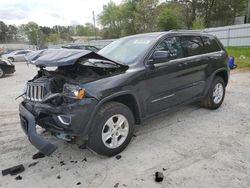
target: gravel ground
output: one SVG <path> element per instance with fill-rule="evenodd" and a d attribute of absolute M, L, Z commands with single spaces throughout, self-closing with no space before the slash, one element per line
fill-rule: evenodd
<path fill-rule="evenodd" d="M 31 66 L 27 67 L 25 63 L 16 63 L 16 74 L 0 79 L 0 164 L 1 170 L 21 163 L 25 165 L 25 170 L 21 175 L 23 180 L 15 180 L 15 176 L 0 176 L 0 187 L 81 187 L 117 187 L 141 187 L 145 188 L 160 187 L 246 187 L 250 187 L 250 76 L 250 72 L 232 72 L 224 103 L 218 110 L 212 111 L 193 105 L 185 106 L 176 111 L 163 114 L 137 127 L 136 133 L 127 149 L 121 153 L 121 159 L 101 157 L 86 149 L 80 149 L 76 146 L 55 138 L 47 133 L 41 133 L 48 139 L 59 146 L 58 150 L 51 156 L 36 160 L 31 158 L 37 151 L 28 141 L 20 127 L 18 113 L 18 104 L 22 99 L 14 100 L 20 94 L 26 80 L 30 79 L 36 72 L 36 68 Z M 154 174 L 157 170 L 164 173 L 164 180 L 160 183 L 154 182 Z M 38 160 L 38 165 L 30 167 L 28 165 Z"/>

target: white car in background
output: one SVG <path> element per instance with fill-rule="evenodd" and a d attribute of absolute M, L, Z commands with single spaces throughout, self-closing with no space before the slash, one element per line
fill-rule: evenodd
<path fill-rule="evenodd" d="M 12 62 L 25 61 L 26 61 L 25 59 L 25 55 L 32 52 L 32 50 L 16 50 L 18 51 L 13 51 L 7 54 L 2 55 L 2 58 L 7 59 Z"/>

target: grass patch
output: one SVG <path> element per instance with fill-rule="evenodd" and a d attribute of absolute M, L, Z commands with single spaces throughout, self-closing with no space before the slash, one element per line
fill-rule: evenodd
<path fill-rule="evenodd" d="M 242 69 L 250 69 L 250 47 L 230 47 L 226 49 L 228 51 L 229 55 L 230 56 L 234 56 L 235 60 L 236 65 L 237 63 L 237 68 Z"/>

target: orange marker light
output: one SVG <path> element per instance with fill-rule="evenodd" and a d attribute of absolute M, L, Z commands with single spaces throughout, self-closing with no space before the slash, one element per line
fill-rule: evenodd
<path fill-rule="evenodd" d="M 83 99 L 85 97 L 85 93 L 83 89 L 80 89 L 78 93 L 78 97 L 79 99 Z"/>

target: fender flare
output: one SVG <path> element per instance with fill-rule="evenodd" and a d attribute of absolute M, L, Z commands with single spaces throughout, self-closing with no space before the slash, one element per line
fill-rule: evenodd
<path fill-rule="evenodd" d="M 225 71 L 227 72 L 228 80 L 229 78 L 229 74 L 228 69 L 224 68 L 219 68 L 221 69 L 218 69 L 211 74 L 207 80 L 206 85 L 204 92 L 204 95 L 205 97 L 211 85 L 213 80 L 214 80 L 215 75 L 220 72 Z"/>
<path fill-rule="evenodd" d="M 136 96 L 132 91 L 128 90 L 124 91 L 121 91 L 108 96 L 100 100 L 91 114 L 91 116 L 89 118 L 88 122 L 84 127 L 83 125 L 83 130 L 81 130 L 81 133 L 83 133 L 85 137 L 87 135 L 91 132 L 92 128 L 92 126 L 94 119 L 94 118 L 96 114 L 103 104 L 117 97 L 125 95 L 131 95 L 134 99 L 136 103 L 138 110 L 139 119 L 141 119 L 141 110 L 140 106 L 138 102 L 138 98 Z"/>

